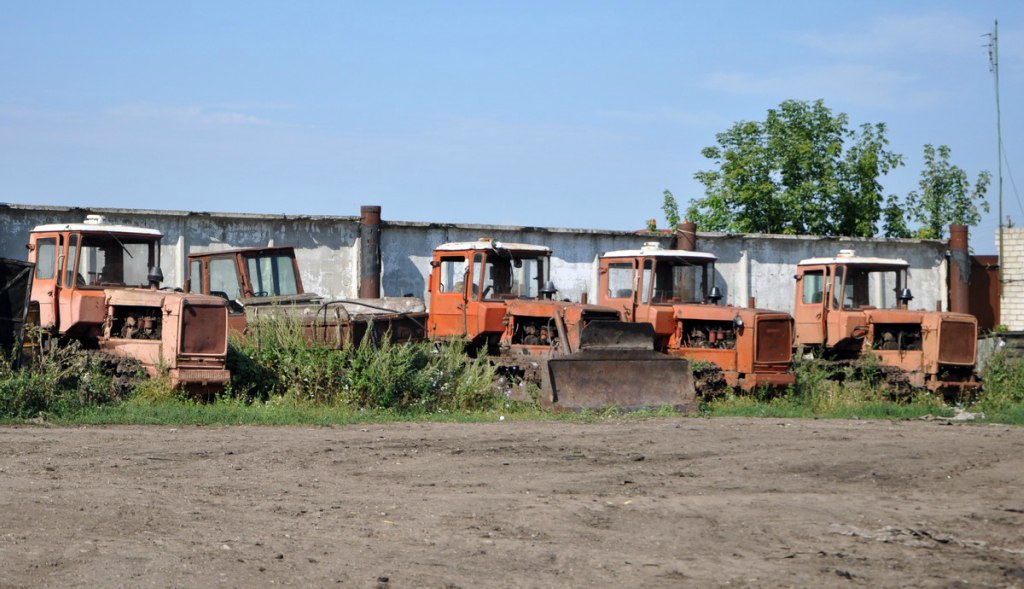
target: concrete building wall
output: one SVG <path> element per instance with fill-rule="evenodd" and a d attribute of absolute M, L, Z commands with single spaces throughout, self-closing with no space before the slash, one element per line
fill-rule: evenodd
<path fill-rule="evenodd" d="M 1000 300 L 1000 323 L 1006 325 L 1010 331 L 1024 331 L 1024 228 L 1003 228 L 1003 259 L 1001 264 L 1003 277 L 1003 291 Z"/>
<path fill-rule="evenodd" d="M 338 216 L 300 216 L 209 213 L 131 209 L 105 209 L 8 205 L 0 207 L 0 256 L 25 260 L 29 229 L 43 223 L 80 222 L 89 213 L 105 215 L 110 222 L 159 229 L 165 234 L 161 256 L 166 285 L 181 286 L 187 273 L 185 262 L 188 253 L 237 247 L 288 245 L 295 246 L 306 290 L 333 298 L 355 298 L 359 291 L 359 218 Z M 697 248 L 717 255 L 716 280 L 728 303 L 746 305 L 752 295 L 759 307 L 792 311 L 795 264 L 804 258 L 834 255 L 839 249 L 855 249 L 859 255 L 905 258 L 911 265 L 912 308 L 935 309 L 937 302 L 946 309 L 947 294 L 945 244 L 935 241 L 805 237 L 698 233 Z M 388 211 L 384 211 L 381 235 L 383 296 L 413 295 L 425 299 L 432 250 L 442 243 L 492 237 L 501 241 L 547 245 L 554 251 L 551 275 L 562 296 L 578 301 L 584 292 L 595 303 L 597 256 L 606 251 L 637 248 L 649 240 L 672 248 L 675 239 L 670 235 L 612 231 L 482 225 L 456 225 L 387 221 Z M 1021 256 L 1024 263 L 1024 234 L 1021 234 Z"/>
<path fill-rule="evenodd" d="M 146 227 L 159 230 L 163 233 L 161 263 L 166 285 L 181 286 L 187 275 L 186 263 L 188 253 L 243 247 L 274 245 L 294 245 L 302 272 L 303 283 L 307 290 L 327 295 L 352 297 L 357 296 L 359 217 L 294 216 L 205 213 L 134 209 L 83 208 L 45 206 L 7 205 L 0 207 L 0 256 L 22 260 L 27 259 L 26 246 L 30 230 L 40 224 L 82 222 L 87 214 L 100 214 L 106 217 L 108 223 Z"/>
<path fill-rule="evenodd" d="M 841 249 L 855 249 L 856 255 L 906 259 L 911 266 L 909 283 L 915 297 L 910 306 L 915 309 L 934 310 L 938 302 L 945 311 L 948 301 L 946 245 L 938 241 L 853 238 L 831 238 L 767 235 L 730 235 L 707 233 L 699 233 L 697 243 L 698 250 L 714 253 L 720 259 L 716 265 L 716 280 L 729 303 L 744 306 L 752 295 L 758 307 L 792 312 L 793 308 L 795 266 L 800 260 L 816 257 L 834 256 Z"/>

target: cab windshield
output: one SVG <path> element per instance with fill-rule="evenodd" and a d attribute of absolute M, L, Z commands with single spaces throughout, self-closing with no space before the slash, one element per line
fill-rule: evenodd
<path fill-rule="evenodd" d="M 67 285 L 74 279 L 76 286 L 84 288 L 100 288 L 110 286 L 126 286 L 147 287 L 150 268 L 159 266 L 159 239 L 147 236 L 111 235 L 82 235 L 79 242 L 76 235 L 72 235 L 69 241 L 68 259 L 74 261 L 77 249 L 78 265 L 73 275 L 69 270 L 65 279 Z"/>
<path fill-rule="evenodd" d="M 246 268 L 253 292 L 256 297 L 294 295 L 298 293 L 294 262 L 292 256 L 277 254 L 269 254 L 257 256 L 246 257 Z"/>
<path fill-rule="evenodd" d="M 907 283 L 907 269 L 903 267 L 888 267 L 872 266 L 860 267 L 854 266 L 844 267 L 839 265 L 836 269 L 836 285 L 841 284 L 841 296 L 833 296 L 833 307 L 837 308 L 841 303 L 843 309 L 873 308 L 884 309 L 899 309 L 900 302 L 897 297 Z"/>
<path fill-rule="evenodd" d="M 674 258 L 660 257 L 655 260 L 653 272 L 653 280 L 652 303 L 657 304 L 688 303 L 701 303 L 706 301 L 709 290 L 709 276 L 714 277 L 713 262 L 688 260 L 683 258 Z M 651 269 L 644 267 L 644 274 L 649 274 Z"/>
<path fill-rule="evenodd" d="M 483 300 L 495 300 L 513 298 L 539 298 L 542 290 L 548 281 L 549 259 L 547 255 L 512 252 L 498 250 L 489 252 L 484 263 L 481 290 Z"/>

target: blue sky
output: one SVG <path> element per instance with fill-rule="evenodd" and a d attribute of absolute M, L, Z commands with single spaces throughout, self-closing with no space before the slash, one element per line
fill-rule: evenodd
<path fill-rule="evenodd" d="M 1024 191 L 1024 4 L 1014 0 L 959 2 L 515 2 L 61 2 L 4 0 L 0 13 L 0 202 L 296 214 L 356 215 L 361 204 L 381 204 L 384 219 L 635 230 L 661 214 L 662 190 L 671 189 L 683 207 L 703 190 L 692 174 L 710 166 L 699 151 L 737 120 L 760 120 L 784 99 L 823 100 L 834 111 L 848 113 L 852 124 L 886 122 L 892 149 L 906 155 L 907 166 L 883 179 L 886 191 L 903 195 L 917 187 L 924 143 L 948 144 L 955 162 L 973 177 L 983 168 L 996 173 L 994 88 L 983 37 L 999 18 L 1004 143 L 1011 166 L 1004 173 L 1004 209 L 1017 225 L 1024 225 L 1024 212 L 1009 174 Z M 995 252 L 995 185 L 991 212 L 972 237 L 976 253 Z"/>

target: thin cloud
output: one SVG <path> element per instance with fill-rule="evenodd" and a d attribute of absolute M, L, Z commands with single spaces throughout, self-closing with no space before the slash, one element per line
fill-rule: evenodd
<path fill-rule="evenodd" d="M 272 121 L 242 112 L 222 110 L 201 106 L 173 106 L 142 104 L 130 104 L 116 107 L 110 110 L 111 115 L 122 118 L 162 120 L 209 125 L 262 126 L 273 125 Z"/>
<path fill-rule="evenodd" d="M 984 40 L 979 36 L 990 31 L 991 25 L 977 22 L 958 14 L 942 12 L 909 16 L 891 15 L 876 18 L 865 26 L 846 30 L 796 35 L 794 41 L 810 48 L 844 56 L 873 56 L 898 54 L 931 54 L 954 55 L 978 51 Z"/>
<path fill-rule="evenodd" d="M 714 73 L 707 76 L 701 85 L 711 90 L 740 95 L 770 96 L 776 98 L 792 98 L 840 100 L 863 106 L 888 108 L 903 107 L 918 107 L 933 103 L 940 98 L 938 93 L 920 90 L 917 86 L 920 77 L 885 68 L 871 65 L 839 64 L 837 65 L 795 69 L 785 72 L 761 75 L 742 72 L 736 73 Z"/>
<path fill-rule="evenodd" d="M 611 119 L 637 123 L 669 123 L 688 126 L 706 125 L 710 119 L 718 118 L 716 114 L 704 113 L 698 113 L 684 110 L 668 108 L 657 108 L 649 110 L 609 110 L 599 111 L 597 115 L 607 119 Z"/>

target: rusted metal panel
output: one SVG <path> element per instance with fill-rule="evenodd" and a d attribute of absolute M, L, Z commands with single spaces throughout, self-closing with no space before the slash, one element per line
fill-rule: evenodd
<path fill-rule="evenodd" d="M 973 365 L 976 357 L 977 335 L 976 327 L 972 322 L 944 320 L 939 325 L 939 350 L 938 361 L 942 363 L 961 365 Z"/>
<path fill-rule="evenodd" d="M 226 353 L 228 325 L 228 315 L 225 305 L 205 305 L 190 303 L 183 306 L 181 313 L 181 328 L 182 332 L 180 350 L 181 354 L 217 355 Z"/>
<path fill-rule="evenodd" d="M 780 364 L 787 365 L 792 359 L 792 321 L 787 315 L 777 317 L 757 317 L 756 322 L 756 331 L 754 357 L 755 364 Z"/>
<path fill-rule="evenodd" d="M 971 266 L 969 290 L 969 313 L 977 318 L 979 329 L 983 331 L 991 331 L 1001 323 L 1000 315 L 999 278 L 999 258 L 995 254 L 985 256 L 971 256 Z"/>

